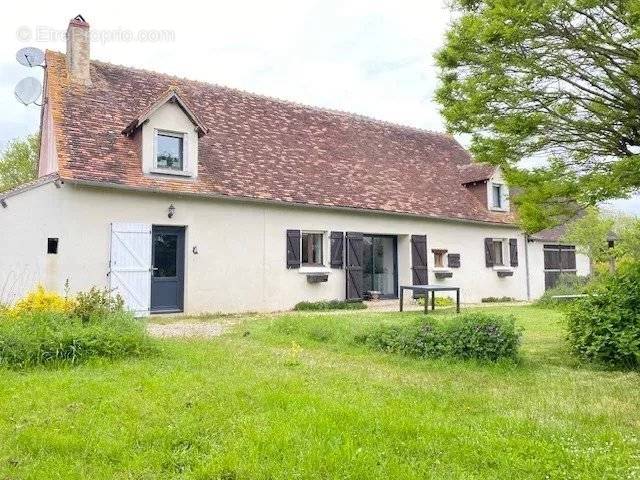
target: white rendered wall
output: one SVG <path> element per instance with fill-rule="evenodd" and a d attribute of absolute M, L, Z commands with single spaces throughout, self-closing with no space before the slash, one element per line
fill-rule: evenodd
<path fill-rule="evenodd" d="M 558 242 L 540 241 L 528 241 L 528 251 L 530 271 L 530 285 L 531 299 L 536 299 L 543 295 L 545 291 L 544 260 L 543 246 L 546 244 L 555 244 Z M 577 275 L 582 276 L 590 275 L 590 265 L 589 258 L 585 255 L 580 253 L 576 253 L 576 263 Z"/>
<path fill-rule="evenodd" d="M 513 227 L 432 220 L 404 216 L 188 197 L 79 186 L 68 184 L 59 189 L 49 184 L 7 199 L 8 208 L 0 209 L 0 231 L 3 247 L 0 251 L 0 300 L 11 300 L 40 280 L 49 288 L 62 291 L 67 278 L 72 291 L 108 284 L 110 222 L 123 222 L 186 226 L 185 310 L 189 312 L 216 311 L 270 311 L 288 309 L 302 300 L 343 299 L 345 294 L 345 275 L 342 269 L 331 269 L 327 283 L 310 284 L 299 270 L 286 270 L 285 230 L 289 229 L 354 232 L 398 235 L 398 272 L 400 284 L 411 284 L 410 234 L 427 234 L 430 282 L 461 286 L 463 302 L 477 302 L 483 297 L 503 295 L 526 300 L 524 237 Z M 485 267 L 484 237 L 518 238 L 520 263 L 512 277 L 498 278 L 495 269 Z M 461 268 L 453 269 L 453 278 L 437 281 L 433 275 L 433 256 L 431 252 L 434 247 L 461 254 Z M 59 237 L 59 255 L 46 255 L 46 237 Z M 167 208 L 172 202 L 177 209 L 173 219 L 167 218 Z M 325 261 L 328 265 L 329 241 L 325 235 Z"/>

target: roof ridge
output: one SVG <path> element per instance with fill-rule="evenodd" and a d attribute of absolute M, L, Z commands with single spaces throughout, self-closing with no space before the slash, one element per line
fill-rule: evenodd
<path fill-rule="evenodd" d="M 411 130 L 419 133 L 423 133 L 443 137 L 447 139 L 453 139 L 459 144 L 457 140 L 454 136 L 446 132 L 440 132 L 433 130 L 372 117 L 361 113 L 313 105 L 279 97 L 255 92 L 235 87 L 232 87 L 216 83 L 179 76 L 148 69 L 107 62 L 95 59 L 91 59 L 91 63 L 103 65 L 109 67 L 131 70 L 143 73 L 156 75 L 171 79 L 199 84 L 231 91 L 243 95 L 255 97 L 307 109 L 314 111 L 335 114 L 357 119 L 378 125 Z M 65 53 L 52 50 L 48 50 L 49 52 L 63 56 L 67 56 Z"/>

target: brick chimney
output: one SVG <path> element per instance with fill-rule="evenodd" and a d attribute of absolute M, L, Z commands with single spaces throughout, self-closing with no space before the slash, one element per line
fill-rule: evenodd
<path fill-rule="evenodd" d="M 69 23 L 66 35 L 67 45 L 66 58 L 68 77 L 72 82 L 85 85 L 91 85 L 90 72 L 90 32 L 89 25 L 81 15 L 77 15 Z"/>

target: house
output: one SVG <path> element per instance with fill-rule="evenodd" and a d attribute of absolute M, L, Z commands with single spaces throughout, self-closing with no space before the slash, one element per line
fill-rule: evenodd
<path fill-rule="evenodd" d="M 68 24 L 66 54 L 47 51 L 38 180 L 1 195 L 0 301 L 12 301 L 38 282 L 58 291 L 107 286 L 121 294 L 130 308 L 138 312 L 270 311 L 290 308 L 298 302 L 328 299 L 360 299 L 372 290 L 387 298 L 396 298 L 400 284 L 440 283 L 461 286 L 463 302 L 477 302 L 488 296 L 506 296 L 524 300 L 538 296 L 544 288 L 542 247 L 534 254 L 510 211 L 509 190 L 497 168 L 473 163 L 469 154 L 451 136 L 380 121 L 353 114 L 310 107 L 214 85 L 90 60 L 89 25 L 79 15 Z"/>

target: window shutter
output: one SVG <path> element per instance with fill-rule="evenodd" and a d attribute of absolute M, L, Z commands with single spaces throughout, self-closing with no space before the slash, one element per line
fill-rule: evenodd
<path fill-rule="evenodd" d="M 448 257 L 448 267 L 451 268 L 460 268 L 460 254 L 453 254 L 449 253 L 447 259 Z"/>
<path fill-rule="evenodd" d="M 513 268 L 518 266 L 518 252 L 517 239 L 509 239 L 510 255 L 510 264 Z"/>
<path fill-rule="evenodd" d="M 332 231 L 330 235 L 330 268 L 343 268 L 344 236 L 343 232 L 338 232 Z"/>
<path fill-rule="evenodd" d="M 152 250 L 152 226 L 147 224 L 123 223 L 111 223 L 110 271 L 109 273 L 111 290 L 122 297 L 128 310 L 134 312 L 135 316 L 148 316 L 150 311 L 151 286 Z"/>
<path fill-rule="evenodd" d="M 359 300 L 363 299 L 363 233 L 347 232 L 346 235 L 346 289 L 346 300 Z"/>
<path fill-rule="evenodd" d="M 300 244 L 301 234 L 300 230 L 287 230 L 286 235 L 286 265 L 288 269 L 293 269 L 300 268 L 301 262 L 301 257 Z"/>
<path fill-rule="evenodd" d="M 485 262 L 487 267 L 493 267 L 495 262 L 494 254 L 493 239 L 494 238 L 485 238 L 484 242 L 485 246 Z"/>
<path fill-rule="evenodd" d="M 412 262 L 413 282 L 414 285 L 424 285 L 428 284 L 427 252 L 427 239 L 425 235 L 411 235 L 411 242 Z"/>
<path fill-rule="evenodd" d="M 560 266 L 562 270 L 576 270 L 576 253 L 574 247 L 566 246 L 560 246 Z"/>

